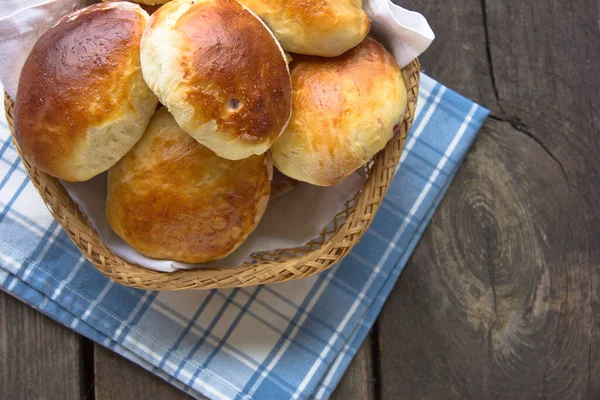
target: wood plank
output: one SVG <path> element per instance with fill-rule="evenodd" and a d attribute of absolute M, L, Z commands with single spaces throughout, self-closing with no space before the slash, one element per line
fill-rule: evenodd
<path fill-rule="evenodd" d="M 143 400 L 147 399 L 162 400 L 192 399 L 191 397 L 148 371 L 102 346 L 95 344 L 94 349 L 95 400 L 129 400 L 136 399 Z"/>
<path fill-rule="evenodd" d="M 498 101 L 490 107 L 496 116 L 485 127 L 408 265 L 383 312 L 379 324 L 381 349 L 382 393 L 384 398 L 600 398 L 600 309 L 598 298 L 600 291 L 600 163 L 596 160 L 600 149 L 599 75 L 596 61 L 600 58 L 599 2 L 595 0 L 517 2 L 506 0 L 466 1 L 466 10 L 452 9 L 465 24 L 456 27 L 447 16 L 429 15 L 432 24 L 452 33 L 450 37 L 460 37 L 471 22 L 461 15 L 472 12 L 480 3 L 487 43 L 490 77 Z M 465 41 L 445 41 L 445 53 L 461 54 L 461 47 L 474 48 L 470 36 Z M 425 68 L 444 59 L 432 51 L 431 58 L 422 57 Z M 478 89 L 480 79 L 474 79 L 470 90 L 462 90 L 470 96 Z"/>
<path fill-rule="evenodd" d="M 600 27 L 598 20 L 600 1 L 593 0 L 518 2 L 502 1 L 487 1 L 491 61 L 501 107 L 507 120 L 520 131 L 530 136 L 540 144 L 561 168 L 562 177 L 567 180 L 567 188 L 572 190 L 582 202 L 583 210 L 598 209 L 599 201 L 596 190 L 600 166 L 597 157 L 600 146 L 600 70 L 596 61 L 600 59 Z M 506 22 L 510 20 L 510 29 L 506 29 Z"/>
<path fill-rule="evenodd" d="M 349 366 L 344 376 L 330 398 L 333 400 L 346 400 L 350 399 L 375 400 L 375 388 L 374 363 L 371 350 L 372 344 L 370 334 L 362 345 Z"/>
<path fill-rule="evenodd" d="M 508 119 L 531 132 L 562 162 L 568 163 L 572 174 L 583 173 L 584 167 L 590 167 L 597 172 L 600 166 L 595 157 L 589 157 L 599 146 L 597 134 L 600 128 L 600 84 L 598 62 L 600 58 L 600 27 L 598 23 L 600 4 L 599 0 L 543 1 L 516 2 L 508 0 L 486 0 L 491 68 L 502 108 Z"/>
<path fill-rule="evenodd" d="M 600 290 L 598 250 L 587 224 L 594 216 L 584 214 L 577 196 L 564 187 L 560 167 L 536 141 L 516 130 L 508 123 L 492 119 L 485 127 L 442 203 L 386 305 L 379 319 L 381 388 L 383 398 L 474 399 L 485 398 L 557 398 L 600 398 L 598 317 L 600 310 L 597 297 Z"/>
<path fill-rule="evenodd" d="M 65 399 L 86 398 L 86 394 L 80 383 L 80 369 L 83 363 L 80 356 L 80 337 L 75 333 L 0 290 L 0 397 L 7 399 Z"/>

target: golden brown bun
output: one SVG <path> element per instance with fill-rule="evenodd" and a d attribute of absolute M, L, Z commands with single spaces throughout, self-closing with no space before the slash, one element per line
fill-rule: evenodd
<path fill-rule="evenodd" d="M 142 135 L 159 101 L 143 81 L 139 58 L 140 40 L 149 15 L 137 5 L 125 2 L 97 4 L 68 15 L 40 37 L 22 69 L 15 106 L 15 136 L 26 158 L 42 170 L 56 177 L 70 181 L 83 181 L 107 170 L 132 148 Z"/>
<path fill-rule="evenodd" d="M 291 85 L 288 67 L 284 53 L 271 33 L 258 17 L 234 0 L 174 0 L 164 5 L 153 14 L 142 40 L 141 60 L 144 78 L 150 87 L 173 115 L 181 128 L 221 157 L 236 160 L 263 153 L 269 149 L 288 123 L 291 111 Z"/>
<path fill-rule="evenodd" d="M 366 37 L 370 29 L 370 20 L 363 10 L 361 0 L 240 0 L 240 2 L 258 14 L 272 30 L 285 51 L 302 54 L 329 57 L 337 56 L 357 45 Z"/>
<path fill-rule="evenodd" d="M 148 257 L 174 260 L 191 263 L 199 263 L 222 258 L 236 249 L 256 227 L 264 212 L 269 198 L 272 173 L 272 162 L 269 154 L 253 156 L 240 161 L 222 159 L 181 130 L 165 108 L 160 108 L 153 117 L 144 136 L 138 143 L 108 174 L 108 195 L 106 205 L 107 218 L 113 230 L 132 247 Z"/>
<path fill-rule="evenodd" d="M 142 5 L 148 5 L 152 6 L 157 5 L 161 5 L 166 3 L 170 1 L 171 0 L 128 0 Z"/>
<path fill-rule="evenodd" d="M 400 69 L 392 56 L 381 44 L 369 37 L 357 47 L 341 56 L 334 58 L 323 58 L 307 56 L 296 56 L 291 64 L 293 90 L 293 114 L 287 129 L 271 149 L 275 167 L 291 178 L 322 186 L 334 185 L 363 165 L 374 155 L 383 148 L 393 135 L 403 118 L 407 102 L 407 95 Z"/>
<path fill-rule="evenodd" d="M 271 198 L 276 198 L 281 196 L 291 191 L 299 182 L 285 175 L 275 168 L 273 170 L 273 178 L 271 184 Z"/>

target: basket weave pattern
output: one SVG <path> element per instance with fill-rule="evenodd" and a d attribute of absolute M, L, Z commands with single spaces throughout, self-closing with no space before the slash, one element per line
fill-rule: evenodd
<path fill-rule="evenodd" d="M 368 178 L 363 187 L 325 229 L 319 236 L 303 246 L 297 248 L 255 253 L 243 265 L 229 268 L 203 268 L 166 273 L 150 270 L 127 262 L 105 247 L 98 235 L 58 180 L 38 169 L 23 158 L 20 150 L 13 140 L 32 183 L 40 194 L 49 210 L 81 252 L 93 265 L 113 280 L 124 285 L 151 290 L 209 289 L 247 286 L 280 282 L 303 278 L 328 269 L 344 258 L 365 232 L 374 218 L 392 179 L 415 115 L 419 81 L 420 63 L 416 60 L 402 70 L 408 94 L 408 106 L 399 131 L 377 155 L 366 166 Z M 14 102 L 5 93 L 5 110 L 9 128 L 13 131 Z"/>

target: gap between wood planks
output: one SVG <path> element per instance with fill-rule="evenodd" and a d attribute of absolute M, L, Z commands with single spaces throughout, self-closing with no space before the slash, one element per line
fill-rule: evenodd
<path fill-rule="evenodd" d="M 95 378 L 94 355 L 94 342 L 82 336 L 80 338 L 81 342 L 80 346 L 81 350 L 82 363 L 80 372 L 81 388 L 81 398 L 85 400 L 95 400 Z"/>

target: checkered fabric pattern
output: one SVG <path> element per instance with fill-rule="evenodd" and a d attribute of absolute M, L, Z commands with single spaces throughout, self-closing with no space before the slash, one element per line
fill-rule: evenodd
<path fill-rule="evenodd" d="M 364 339 L 487 115 L 488 111 L 423 75 L 420 93 L 418 114 L 402 155 L 398 172 L 370 229 L 346 259 L 328 271 L 307 279 L 280 284 L 227 290 L 172 292 L 150 292 L 123 287 L 109 280 L 86 261 L 46 210 L 38 194 L 30 183 L 11 143 L 9 130 L 4 120 L 0 120 L 0 287 L 4 290 L 66 326 L 128 358 L 194 396 L 204 395 L 214 399 L 321 399 L 329 397 Z"/>

